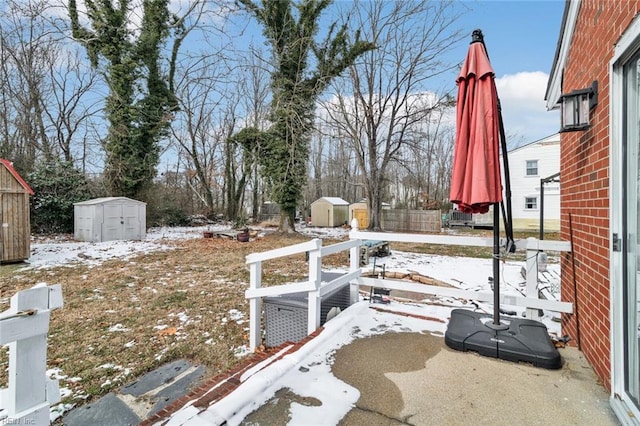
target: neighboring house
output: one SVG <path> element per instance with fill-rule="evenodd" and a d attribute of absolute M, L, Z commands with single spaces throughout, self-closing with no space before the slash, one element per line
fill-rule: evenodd
<path fill-rule="evenodd" d="M 640 1 L 606 1 L 567 1 L 556 53 L 546 93 L 547 108 L 560 109 L 559 120 L 567 131 L 561 133 L 561 238 L 572 243 L 573 253 L 562 257 L 561 293 L 563 300 L 573 302 L 576 312 L 562 317 L 563 333 L 569 335 L 582 351 L 603 383 L 611 392 L 610 405 L 623 424 L 638 424 L 640 417 L 640 345 L 638 336 L 640 296 L 640 225 L 639 221 L 640 107 Z"/>
<path fill-rule="evenodd" d="M 560 183 L 556 180 L 545 184 L 541 192 L 541 181 L 558 174 L 560 170 L 560 135 L 556 134 L 545 138 L 519 147 L 508 152 L 508 157 L 510 177 L 513 228 L 517 230 L 540 230 L 541 212 L 544 218 L 543 227 L 544 231 L 552 231 L 556 232 L 560 230 Z"/>
<path fill-rule="evenodd" d="M 322 197 L 311 203 L 311 221 L 313 226 L 323 227 L 324 226 L 330 227 L 341 226 L 348 222 L 349 210 L 349 203 L 341 198 L 337 197 Z"/>

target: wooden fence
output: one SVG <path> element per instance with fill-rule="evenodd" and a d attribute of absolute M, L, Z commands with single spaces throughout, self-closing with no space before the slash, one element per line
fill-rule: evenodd
<path fill-rule="evenodd" d="M 9 365 L 8 388 L 0 389 L 0 424 L 41 425 L 49 425 L 49 406 L 60 401 L 60 396 L 57 380 L 47 379 L 46 371 L 47 336 L 51 310 L 62 307 L 62 292 L 60 284 L 52 286 L 38 286 L 18 292 L 11 299 L 10 309 L 0 314 L 0 345 L 9 345 Z"/>
<path fill-rule="evenodd" d="M 392 232 L 440 232 L 442 225 L 442 215 L 440 210 L 411 210 L 391 209 L 389 210 L 382 210 L 382 217 L 381 226 L 385 231 Z"/>

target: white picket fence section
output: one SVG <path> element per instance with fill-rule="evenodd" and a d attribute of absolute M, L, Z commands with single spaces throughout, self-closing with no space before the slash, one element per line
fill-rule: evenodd
<path fill-rule="evenodd" d="M 247 256 L 246 261 L 250 268 L 250 283 L 245 295 L 250 301 L 250 349 L 255 350 L 261 343 L 261 332 L 262 296 L 280 296 L 297 292 L 308 292 L 308 319 L 307 330 L 310 335 L 320 326 L 320 304 L 322 295 L 347 282 L 351 283 L 351 299 L 352 303 L 358 300 L 360 285 L 478 301 L 493 303 L 493 293 L 473 291 L 428 285 L 398 280 L 362 277 L 359 262 L 359 248 L 366 240 L 489 247 L 493 247 L 493 238 L 374 232 L 359 231 L 355 218 L 351 223 L 352 229 L 349 235 L 350 241 L 323 247 L 320 239 L 315 239 L 310 241 L 261 253 L 254 253 Z M 565 252 L 571 251 L 570 242 L 527 238 L 529 239 L 516 241 L 516 250 L 526 250 L 526 296 L 499 295 L 501 304 L 526 307 L 526 318 L 536 319 L 539 308 L 558 312 L 573 313 L 573 303 L 552 300 L 540 299 L 538 288 L 538 255 L 542 250 Z M 261 288 L 262 274 L 262 261 L 289 256 L 304 252 L 309 252 L 309 277 L 308 281 Z M 322 286 L 321 279 L 322 257 L 334 253 L 350 249 L 350 273 Z"/>
<path fill-rule="evenodd" d="M 0 389 L 0 424 L 33 425 L 49 425 L 49 406 L 60 401 L 60 394 L 57 380 L 51 380 L 46 376 L 47 338 L 51 311 L 63 306 L 61 285 L 52 286 L 38 286 L 18 292 L 11 298 L 10 307 L 7 311 L 0 313 L 0 345 L 9 345 L 9 367 L 8 388 Z"/>

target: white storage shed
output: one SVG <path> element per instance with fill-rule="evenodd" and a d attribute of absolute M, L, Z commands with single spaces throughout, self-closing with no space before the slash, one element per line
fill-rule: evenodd
<path fill-rule="evenodd" d="M 105 197 L 85 201 L 74 204 L 74 238 L 79 241 L 94 242 L 99 242 L 117 240 L 143 240 L 146 236 L 146 203 L 125 197 Z"/>

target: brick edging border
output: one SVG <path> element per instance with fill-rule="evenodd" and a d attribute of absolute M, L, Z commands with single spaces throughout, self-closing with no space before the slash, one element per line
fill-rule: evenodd
<path fill-rule="evenodd" d="M 200 409 L 200 412 L 204 411 L 212 404 L 222 399 L 238 388 L 243 383 L 239 380 L 242 374 L 281 351 L 289 347 L 286 351 L 263 367 L 264 368 L 288 354 L 293 353 L 320 334 L 325 329 L 321 327 L 298 342 L 286 342 L 276 347 L 269 348 L 261 352 L 255 352 L 234 368 L 207 379 L 199 384 L 185 395 L 177 399 L 140 423 L 139 426 L 151 426 L 168 419 L 173 414 L 190 402 L 194 401 L 192 405 Z"/>

